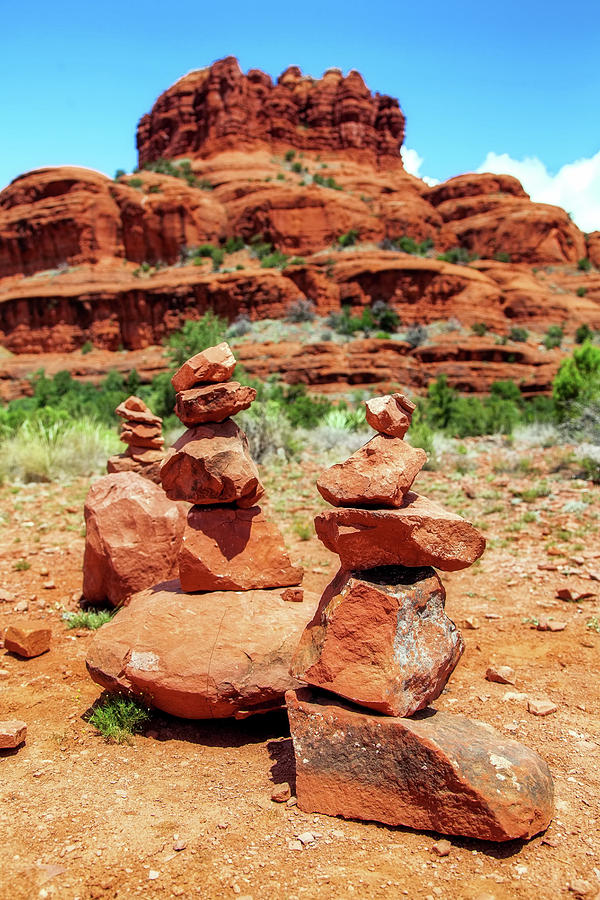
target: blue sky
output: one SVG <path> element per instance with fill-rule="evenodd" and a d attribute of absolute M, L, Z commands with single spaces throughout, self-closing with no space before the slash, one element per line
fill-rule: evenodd
<path fill-rule="evenodd" d="M 201 3 L 182 0 L 173 4 L 106 0 L 101 3 L 32 0 L 28 5 L 10 4 L 4 8 L 0 76 L 2 85 L 0 187 L 26 170 L 46 165 L 79 164 L 113 174 L 116 168 L 132 169 L 136 162 L 134 137 L 137 121 L 163 90 L 184 73 L 227 55 L 237 56 L 243 69 L 258 67 L 275 77 L 291 63 L 317 77 L 330 66 L 359 69 L 372 90 L 397 96 L 407 119 L 406 146 L 414 151 L 409 164 L 421 174 L 439 180 L 483 166 L 513 170 L 519 164 L 524 182 L 531 175 L 538 191 L 554 192 L 567 208 L 571 190 L 578 191 L 576 218 L 587 218 L 584 229 L 600 228 L 600 150 L 598 50 L 600 46 L 600 14 L 597 0 L 583 0 L 573 7 L 547 0 L 506 0 L 501 4 L 433 0 L 429 4 L 336 2 Z M 582 159 L 588 166 L 562 170 Z"/>

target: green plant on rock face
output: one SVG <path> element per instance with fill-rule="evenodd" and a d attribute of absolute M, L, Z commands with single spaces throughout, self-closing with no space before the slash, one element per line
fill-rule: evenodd
<path fill-rule="evenodd" d="M 488 326 L 484 323 L 480 322 L 476 322 L 471 327 L 471 331 L 478 336 L 482 336 L 486 334 L 488 330 Z"/>
<path fill-rule="evenodd" d="M 120 695 L 107 697 L 94 708 L 88 719 L 89 723 L 94 726 L 107 741 L 118 743 L 130 742 L 134 734 L 141 732 L 151 717 L 149 710 L 136 701 Z"/>
<path fill-rule="evenodd" d="M 463 247 L 454 247 L 436 257 L 440 260 L 459 265 L 466 265 L 470 262 L 475 260 L 478 258 L 476 254 L 471 254 L 469 250 Z"/>
<path fill-rule="evenodd" d="M 504 251 L 498 251 L 494 256 L 494 260 L 506 263 L 511 263 L 511 258 L 510 254 Z"/>
<path fill-rule="evenodd" d="M 285 317 L 287 321 L 295 323 L 310 322 L 314 320 L 316 314 L 314 303 L 307 299 L 303 298 L 299 298 L 288 305 Z"/>
<path fill-rule="evenodd" d="M 433 241 L 431 237 L 425 238 L 422 242 L 418 242 L 413 238 L 407 235 L 403 235 L 393 239 L 386 239 L 382 244 L 383 249 L 393 249 L 414 255 L 425 256 L 429 250 L 433 249 Z"/>
<path fill-rule="evenodd" d="M 278 268 L 283 269 L 288 265 L 289 259 L 287 255 L 277 250 L 275 250 L 265 255 L 261 259 L 261 267 L 266 268 Z"/>
<path fill-rule="evenodd" d="M 121 178 L 126 175 L 126 173 L 124 169 L 118 168 L 120 169 L 117 169 L 114 176 L 114 180 L 117 181 Z"/>
<path fill-rule="evenodd" d="M 143 180 L 138 177 L 133 177 L 128 180 L 127 184 L 131 187 L 137 189 L 141 189 L 143 186 Z"/>
<path fill-rule="evenodd" d="M 285 153 L 285 157 L 284 157 L 286 162 L 292 162 L 295 156 L 295 150 L 291 149 L 290 149 Z"/>
<path fill-rule="evenodd" d="M 543 340 L 544 345 L 548 350 L 560 347 L 564 336 L 564 333 L 562 327 L 558 325 L 550 325 Z"/>
<path fill-rule="evenodd" d="M 93 345 L 91 341 L 88 340 L 81 346 L 80 351 L 82 354 L 86 354 L 90 353 L 93 349 Z"/>
<path fill-rule="evenodd" d="M 583 344 L 587 341 L 591 341 L 593 337 L 593 332 L 591 328 L 586 324 L 582 324 L 576 329 L 575 336 L 575 343 L 579 344 Z"/>
<path fill-rule="evenodd" d="M 96 630 L 109 621 L 114 614 L 114 611 L 89 609 L 91 610 L 83 610 L 72 613 L 65 613 L 64 618 L 67 629 L 83 629 Z"/>
<path fill-rule="evenodd" d="M 238 251 L 244 249 L 245 244 L 242 237 L 232 237 L 234 236 L 228 238 L 223 246 L 225 253 L 230 254 Z"/>
<path fill-rule="evenodd" d="M 213 265 L 213 270 L 216 271 L 219 269 L 223 262 L 225 254 L 225 250 L 212 244 L 202 244 L 194 250 L 188 251 L 192 256 L 194 264 L 200 265 L 204 258 L 211 258 Z"/>
<path fill-rule="evenodd" d="M 577 289 L 576 293 L 578 297 L 584 297 L 587 293 L 587 288 L 582 286 L 582 287 L 577 288 Z"/>
<path fill-rule="evenodd" d="M 525 328 L 518 326 L 513 326 L 510 330 L 508 336 L 510 341 L 517 342 L 526 342 L 529 336 L 529 332 Z"/>
<path fill-rule="evenodd" d="M 341 247 L 345 247 L 354 246 L 358 240 L 359 234 L 356 229 L 350 229 L 349 231 L 339 236 L 337 242 Z"/>
<path fill-rule="evenodd" d="M 185 180 L 190 187 L 194 187 L 206 190 L 212 190 L 213 185 L 204 178 L 198 178 L 193 171 L 189 160 L 172 161 L 160 157 L 157 161 L 145 163 L 142 168 L 145 170 L 167 175 Z"/>
<path fill-rule="evenodd" d="M 586 272 L 590 271 L 591 267 L 591 262 L 589 258 L 582 258 L 578 260 L 577 265 L 578 270 Z"/>

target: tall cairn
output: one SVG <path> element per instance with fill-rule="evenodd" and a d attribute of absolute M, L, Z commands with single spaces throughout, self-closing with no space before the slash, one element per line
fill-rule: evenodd
<path fill-rule="evenodd" d="M 464 650 L 462 636 L 445 612 L 445 590 L 436 570 L 454 571 L 472 565 L 483 553 L 486 541 L 470 523 L 410 489 L 427 456 L 404 441 L 415 406 L 400 393 L 366 401 L 367 422 L 379 433 L 345 461 L 326 470 L 316 482 L 321 495 L 336 508 L 315 517 L 317 536 L 340 558 L 341 568 L 324 592 L 315 615 L 305 629 L 292 662 L 291 675 L 310 686 L 285 694 L 296 758 L 298 805 L 304 810 L 499 841 L 530 837 L 547 828 L 553 812 L 553 783 L 545 762 L 534 752 L 485 725 L 429 706 L 443 691 Z"/>
<path fill-rule="evenodd" d="M 120 440 L 128 446 L 124 453 L 110 457 L 107 463 L 107 470 L 109 474 L 120 472 L 136 472 L 156 483 L 160 484 L 160 467 L 165 457 L 162 430 L 162 419 L 154 414 L 139 396 L 132 395 L 116 407 L 115 412 L 123 421 L 121 427 Z"/>

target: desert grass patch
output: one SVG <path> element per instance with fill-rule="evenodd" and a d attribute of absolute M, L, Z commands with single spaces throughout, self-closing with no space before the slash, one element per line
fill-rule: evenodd
<path fill-rule="evenodd" d="M 82 610 L 72 613 L 65 613 L 63 617 L 67 628 L 70 629 L 81 629 L 96 630 L 109 621 L 115 613 L 115 610 L 92 609 L 87 610 Z"/>
<path fill-rule="evenodd" d="M 112 695 L 99 702 L 88 716 L 88 721 L 108 742 L 117 743 L 123 743 L 130 742 L 134 734 L 141 733 L 151 717 L 150 711 L 136 700 L 120 695 Z"/>

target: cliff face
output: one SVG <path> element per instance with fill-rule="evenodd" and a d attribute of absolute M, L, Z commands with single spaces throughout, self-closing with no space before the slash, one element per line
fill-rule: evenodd
<path fill-rule="evenodd" d="M 114 179 L 77 167 L 43 168 L 19 177 L 0 193 L 0 344 L 17 353 L 72 351 L 87 341 L 106 349 L 147 347 L 210 307 L 231 320 L 241 313 L 254 318 L 284 316 L 291 302 L 306 298 L 324 315 L 346 303 L 357 309 L 382 299 L 394 307 L 406 325 L 458 318 L 465 327 L 480 321 L 503 334 L 516 322 L 544 331 L 549 324 L 600 326 L 600 273 L 580 271 L 576 262 L 586 256 L 600 269 L 600 232 L 584 237 L 562 209 L 532 202 L 517 180 L 506 175 L 466 174 L 431 188 L 404 171 L 399 153 L 405 120 L 395 99 L 371 94 L 356 71 L 345 77 L 336 69 L 313 81 L 291 67 L 276 82 L 255 69 L 244 75 L 230 57 L 182 79 L 163 94 L 137 128 L 141 163 L 188 157 L 189 168 L 171 164 Z M 253 248 L 257 236 L 289 259 L 283 269 L 263 265 Z M 230 237 L 237 241 L 219 263 L 188 251 L 208 243 L 223 249 Z M 455 247 L 480 258 L 469 265 L 451 265 L 437 256 Z M 403 236 L 430 245 L 425 258 L 409 254 Z"/>
<path fill-rule="evenodd" d="M 338 69 L 329 69 L 320 80 L 304 76 L 298 67 L 289 67 L 273 85 L 269 76 L 259 70 L 251 70 L 244 76 L 235 57 L 228 57 L 207 68 L 186 75 L 159 97 L 151 111 L 140 120 L 137 131 L 137 144 L 140 166 L 161 158 L 207 157 L 223 150 L 270 147 L 276 150 L 291 148 L 312 153 L 343 154 L 354 159 L 379 165 L 401 166 L 399 152 L 404 136 L 405 119 L 395 98 L 370 93 L 358 71 L 351 71 L 345 78 Z"/>

